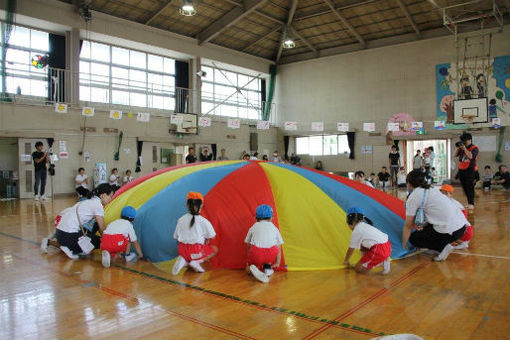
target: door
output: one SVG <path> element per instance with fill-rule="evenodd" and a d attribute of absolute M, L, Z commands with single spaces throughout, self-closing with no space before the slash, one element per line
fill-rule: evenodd
<path fill-rule="evenodd" d="M 413 159 L 417 150 L 421 150 L 422 154 L 425 149 L 431 146 L 433 147 L 435 155 L 434 163 L 430 166 L 435 168 L 437 175 L 435 179 L 436 183 L 441 183 L 445 179 L 451 179 L 451 156 L 450 145 L 451 141 L 448 139 L 433 139 L 431 140 L 421 140 L 407 141 L 407 172 L 413 171 Z"/>
<path fill-rule="evenodd" d="M 33 198 L 34 193 L 33 189 L 35 180 L 33 163 L 31 155 L 35 150 L 35 143 L 39 141 L 43 142 L 43 151 L 49 151 L 47 140 L 43 138 L 38 139 L 18 138 L 18 145 L 19 177 L 19 198 Z M 53 178 L 48 171 L 45 194 L 50 197 L 53 197 L 52 192 Z"/>

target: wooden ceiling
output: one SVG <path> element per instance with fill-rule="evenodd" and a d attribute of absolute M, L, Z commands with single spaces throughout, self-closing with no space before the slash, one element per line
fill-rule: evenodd
<path fill-rule="evenodd" d="M 204 0 L 193 0 L 197 12 L 195 16 L 187 17 L 180 15 L 179 10 L 183 0 L 88 0 L 86 4 L 93 10 L 197 39 L 198 44 L 211 43 L 281 63 L 310 59 L 320 56 L 336 54 L 437 36 L 451 34 L 443 24 L 442 8 L 468 2 L 459 0 Z M 485 13 L 491 10 L 493 0 L 475 0 L 470 8 L 471 12 Z M 291 35 L 296 44 L 294 49 L 282 49 L 282 40 L 285 34 Z M 505 17 L 510 9 L 510 0 L 496 0 Z"/>

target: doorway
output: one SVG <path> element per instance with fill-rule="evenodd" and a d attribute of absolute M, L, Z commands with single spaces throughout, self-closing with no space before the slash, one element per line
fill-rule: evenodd
<path fill-rule="evenodd" d="M 18 138 L 0 138 L 0 200 L 11 200 L 19 197 L 19 173 L 18 150 Z"/>
<path fill-rule="evenodd" d="M 413 171 L 413 159 L 417 150 L 421 150 L 423 154 L 424 149 L 432 146 L 436 155 L 432 167 L 435 167 L 438 176 L 435 179 L 436 183 L 441 183 L 443 180 L 451 178 L 451 150 L 450 145 L 451 141 L 448 139 L 433 139 L 429 140 L 407 140 L 407 150 L 406 154 L 407 162 L 407 172 Z"/>

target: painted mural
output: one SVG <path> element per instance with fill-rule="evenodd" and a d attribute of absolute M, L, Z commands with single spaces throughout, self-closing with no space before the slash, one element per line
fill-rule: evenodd
<path fill-rule="evenodd" d="M 437 120 L 446 122 L 446 128 L 455 129 L 463 129 L 469 127 L 467 124 L 454 124 L 453 101 L 456 99 L 462 99 L 487 98 L 488 106 L 488 122 L 476 124 L 476 126 L 483 127 L 488 127 L 492 126 L 492 119 L 499 118 L 502 126 L 510 126 L 510 56 L 499 56 L 499 57 L 480 59 L 474 61 L 459 63 L 460 70 L 455 63 L 445 63 L 436 65 L 436 95 L 437 93 L 436 112 Z"/>

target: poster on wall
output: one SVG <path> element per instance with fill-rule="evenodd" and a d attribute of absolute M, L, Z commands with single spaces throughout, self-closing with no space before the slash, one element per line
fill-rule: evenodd
<path fill-rule="evenodd" d="M 67 114 L 68 112 L 68 105 L 63 103 L 55 103 L 55 112 L 63 114 Z"/>
<path fill-rule="evenodd" d="M 492 127 L 495 128 L 500 128 L 501 126 L 501 122 L 500 118 L 493 118 L 492 121 Z"/>
<path fill-rule="evenodd" d="M 446 128 L 446 124 L 445 121 L 434 121 L 434 129 L 437 130 L 444 130 Z"/>
<path fill-rule="evenodd" d="M 150 120 L 150 113 L 149 113 L 139 112 L 141 113 L 137 113 L 137 121 L 142 122 L 149 122 Z"/>
<path fill-rule="evenodd" d="M 410 136 L 415 135 L 415 131 L 414 133 L 411 128 L 412 124 L 415 120 L 409 113 L 401 112 L 392 115 L 389 120 L 387 124 L 393 123 L 397 123 L 399 128 L 398 132 L 397 130 L 392 132 L 393 136 L 397 137 L 404 136 Z"/>
<path fill-rule="evenodd" d="M 173 124 L 182 124 L 183 122 L 183 116 L 181 115 L 172 114 L 170 117 L 170 123 Z"/>
<path fill-rule="evenodd" d="M 291 121 L 287 121 L 285 122 L 284 123 L 284 130 L 292 131 L 296 131 L 297 129 L 298 123 L 296 122 Z"/>
<path fill-rule="evenodd" d="M 501 126 L 510 126 L 510 55 L 491 58 L 477 58 L 472 60 L 468 60 L 457 66 L 456 63 L 444 63 L 436 65 L 435 71 L 436 79 L 436 119 L 446 122 L 446 129 L 466 129 L 474 124 L 454 124 L 454 101 L 486 98 L 488 105 L 487 109 L 489 117 L 489 123 L 476 123 L 476 127 L 491 127 L 493 118 L 500 118 L 501 122 Z"/>
<path fill-rule="evenodd" d="M 83 116 L 92 117 L 95 115 L 95 109 L 92 107 L 83 107 L 82 110 L 82 114 Z"/>
<path fill-rule="evenodd" d="M 369 123 L 363 123 L 363 131 L 368 132 L 374 132 L 375 130 L 375 123 L 371 122 Z"/>
<path fill-rule="evenodd" d="M 270 125 L 269 121 L 257 121 L 257 129 L 260 130 L 269 130 L 270 126 Z"/>
<path fill-rule="evenodd" d="M 362 144 L 361 149 L 362 154 L 372 154 L 372 145 L 363 145 Z"/>
<path fill-rule="evenodd" d="M 416 132 L 422 130 L 423 130 L 423 122 L 421 122 L 413 121 L 411 127 L 412 131 Z"/>
<path fill-rule="evenodd" d="M 387 131 L 396 132 L 398 132 L 400 130 L 398 122 L 388 122 L 387 127 Z"/>
<path fill-rule="evenodd" d="M 199 126 L 204 127 L 210 127 L 211 125 L 211 118 L 207 117 L 200 117 L 199 120 Z"/>
<path fill-rule="evenodd" d="M 311 126 L 312 131 L 319 132 L 325 131 L 324 130 L 324 123 L 322 122 L 313 122 L 312 121 Z"/>
<path fill-rule="evenodd" d="M 505 152 L 506 151 L 510 151 L 510 141 L 506 141 L 504 145 Z"/>
<path fill-rule="evenodd" d="M 96 186 L 102 183 L 106 183 L 107 181 L 107 164 L 103 162 L 99 162 L 94 164 L 94 186 Z"/>
<path fill-rule="evenodd" d="M 119 110 L 110 110 L 109 118 L 112 119 L 118 120 L 122 119 L 122 116 L 123 112 Z"/>
<path fill-rule="evenodd" d="M 342 132 L 348 132 L 349 130 L 349 123 L 339 122 L 337 124 L 337 131 Z"/>
<path fill-rule="evenodd" d="M 240 120 L 238 119 L 228 119 L 228 120 L 227 124 L 228 128 L 233 129 L 239 129 L 240 127 Z"/>

